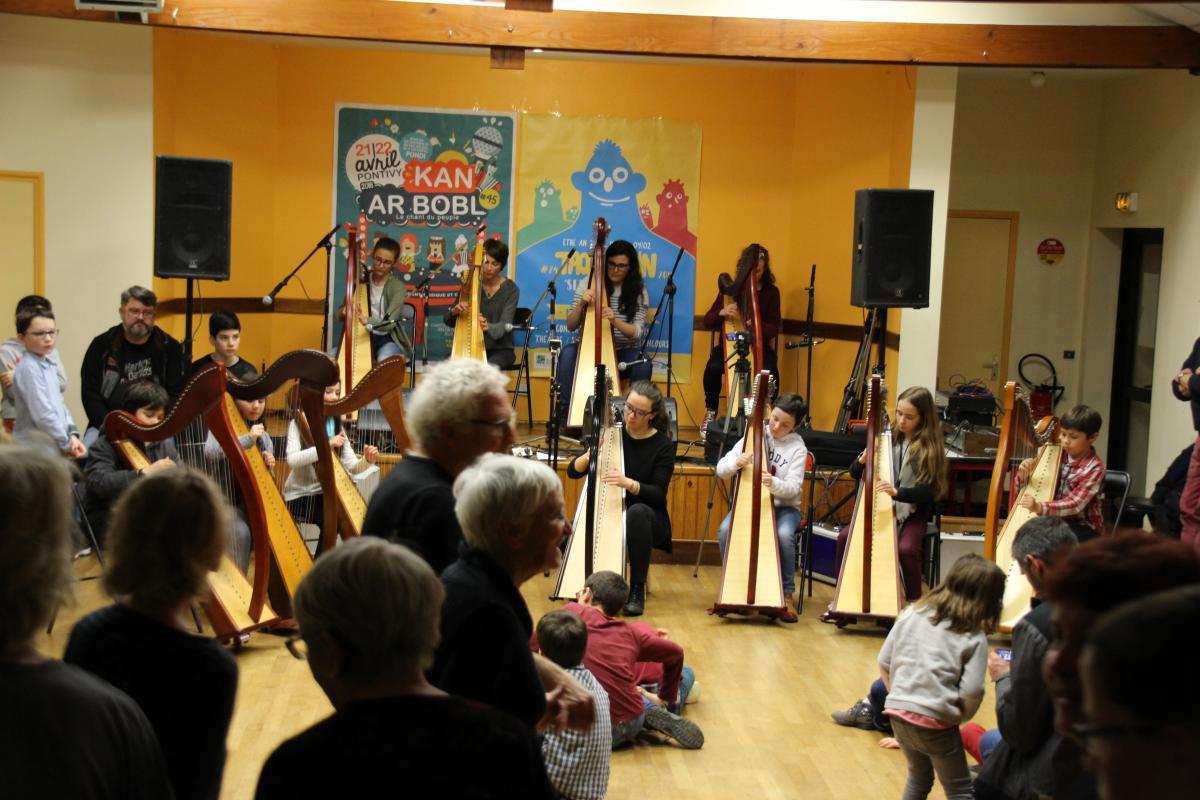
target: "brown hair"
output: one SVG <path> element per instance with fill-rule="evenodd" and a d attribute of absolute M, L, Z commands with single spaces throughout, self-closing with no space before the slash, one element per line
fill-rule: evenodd
<path fill-rule="evenodd" d="M 582 664 L 586 651 L 588 633 L 586 625 L 580 617 L 570 611 L 558 610 L 547 613 L 539 620 L 536 630 L 538 646 L 545 657 L 563 668 L 571 668 Z"/>
<path fill-rule="evenodd" d="M 1095 539 L 1074 549 L 1061 565 L 1054 569 L 1047 582 L 1046 593 L 1051 601 L 1071 603 L 1096 613 L 1102 613 L 1123 603 L 1161 590 L 1200 582 L 1200 561 L 1188 545 L 1144 531 L 1134 531 Z"/>
<path fill-rule="evenodd" d="M 916 603 L 915 608 L 927 608 L 932 610 L 934 625 L 948 619 L 952 632 L 969 633 L 980 631 L 990 634 L 996 629 L 1003 607 L 1003 598 L 1006 576 L 996 564 L 976 554 L 969 554 L 958 559 L 942 582 Z"/>
<path fill-rule="evenodd" d="M 935 501 L 945 496 L 948 488 L 948 470 L 945 455 L 945 448 L 932 395 L 929 390 L 923 387 L 910 387 L 902 392 L 897 399 L 897 405 L 901 400 L 912 404 L 921 418 L 921 426 L 914 434 L 911 442 L 910 457 L 914 466 L 914 475 L 918 484 L 933 486 Z"/>

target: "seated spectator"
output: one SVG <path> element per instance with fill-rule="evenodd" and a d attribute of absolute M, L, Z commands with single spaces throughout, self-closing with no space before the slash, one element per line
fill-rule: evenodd
<path fill-rule="evenodd" d="M 1043 670 L 1054 707 L 1056 729 L 1067 738 L 1055 758 L 1055 797 L 1093 796 L 1095 779 L 1084 771 L 1080 738 L 1075 727 L 1083 722 L 1081 684 L 1078 660 L 1088 636 L 1101 615 L 1125 603 L 1162 590 L 1200 583 L 1200 561 L 1187 545 L 1144 532 L 1131 532 L 1100 538 L 1077 547 L 1053 573 L 1046 585 L 1046 595 L 1053 603 L 1051 638 Z M 1187 689 L 1185 685 L 1173 687 L 1182 693 Z"/>
<path fill-rule="evenodd" d="M 542 463 L 488 452 L 459 474 L 454 484 L 455 512 L 468 546 L 440 577 L 447 594 L 441 612 L 441 642 L 429 673 L 431 683 L 446 691 L 483 702 L 514 715 L 530 728 L 590 730 L 594 717 L 592 694 L 554 662 L 529 650 L 534 624 L 519 589 L 529 578 L 560 566 L 562 543 L 571 529 L 564 516 L 561 482 L 554 472 Z"/>
<path fill-rule="evenodd" d="M 257 379 L 258 373 L 254 366 L 239 356 L 241 325 L 237 315 L 232 312 L 216 311 L 209 318 L 210 342 L 214 351 L 201 357 L 190 364 L 189 375 L 193 375 L 201 369 L 215 363 L 224 365 L 232 377 L 245 383 Z"/>
<path fill-rule="evenodd" d="M 606 796 L 611 763 L 611 725 L 608 696 L 605 690 L 583 663 L 588 641 L 588 630 L 581 618 L 567 611 L 560 610 L 548 613 L 539 620 L 536 631 L 537 642 L 543 655 L 564 669 L 590 692 L 595 702 L 596 710 L 595 720 L 590 730 L 586 732 L 568 730 L 548 733 L 542 738 L 542 753 L 549 779 L 556 793 L 565 800 L 599 800 Z"/>
<path fill-rule="evenodd" d="M 54 353 L 58 332 L 53 312 L 43 307 L 34 307 L 19 311 L 16 321 L 17 331 L 27 353 L 16 365 L 13 377 L 15 405 L 14 437 L 19 440 L 28 438 L 31 432 L 38 431 L 50 437 L 61 452 L 70 458 L 81 459 L 88 453 L 78 429 L 64 401 L 56 363 L 49 358 Z"/>
<path fill-rule="evenodd" d="M 138 482 L 117 502 L 113 517 L 103 586 L 117 602 L 83 617 L 73 629 L 63 658 L 121 689 L 138 703 L 156 732 L 177 799 L 214 800 L 219 796 L 226 755 L 226 737 L 233 710 L 239 672 L 232 656 L 213 639 L 196 635 L 191 628 L 191 604 L 207 593 L 206 576 L 218 567 L 229 535 L 230 511 L 212 481 L 195 470 L 183 468 L 159 472 Z M 162 387 L 146 382 L 164 395 Z"/>
<path fill-rule="evenodd" d="M 704 735 L 698 725 L 672 712 L 669 708 L 681 709 L 688 693 L 682 686 L 687 671 L 687 690 L 695 677 L 685 665 L 683 648 L 668 638 L 665 631 L 641 622 L 628 623 L 619 617 L 628 595 L 628 586 L 622 576 L 610 571 L 599 571 L 588 577 L 578 602 L 568 603 L 563 610 L 579 615 L 587 625 L 589 642 L 583 663 L 597 678 L 608 694 L 612 718 L 612 745 L 614 749 L 632 743 L 643 729 L 654 730 L 666 735 L 688 750 L 703 747 Z M 657 695 L 653 695 L 639 687 L 639 665 L 649 663 L 661 664 L 662 678 Z"/>
<path fill-rule="evenodd" d="M 1098 781 L 1100 796 L 1105 800 L 1142 797 L 1169 800 L 1194 797 L 1200 780 L 1200 706 L 1194 693 L 1181 691 L 1192 684 L 1200 652 L 1200 585 L 1157 593 L 1124 605 L 1102 617 L 1090 633 L 1081 661 L 1082 692 L 1086 722 L 1075 727 L 1075 735 L 1082 739 Z"/>
<path fill-rule="evenodd" d="M 124 798 L 156 800 L 173 796 L 155 733 L 134 701 L 117 689 L 77 667 L 42 656 L 35 642 L 62 604 L 70 599 L 72 585 L 70 476 L 61 459 L 32 448 L 7 445 L 0 448 L 0 548 L 0 685 L 0 770 L 5 798 Z"/>
<path fill-rule="evenodd" d="M 129 440 L 143 452 L 149 464 L 138 470 L 130 469 L 102 431 L 91 448 L 85 467 L 84 509 L 98 542 L 104 544 L 110 510 L 122 493 L 140 477 L 155 474 L 180 463 L 180 455 L 172 437 L 143 445 L 134 438 Z M 147 426 L 159 425 L 164 418 L 170 398 L 163 387 L 149 380 L 142 380 L 129 384 L 123 396 L 124 410 L 136 417 L 137 421 Z"/>
<path fill-rule="evenodd" d="M 335 708 L 331 716 L 281 744 L 265 762 L 256 791 L 257 800 L 292 799 L 299 797 L 365 797 L 383 795 L 385 786 L 406 797 L 487 798 L 553 798 L 531 729 L 507 714 L 437 690 L 424 678 L 438 640 L 438 615 L 443 597 L 442 585 L 426 563 L 408 549 L 373 536 L 349 540 L 317 560 L 295 591 L 294 608 L 300 634 L 287 643 L 297 657 L 306 657 L 313 676 Z M 476 667 L 485 673 L 488 664 L 481 662 Z"/>
<path fill-rule="evenodd" d="M 12 433 L 15 423 L 15 397 L 12 388 L 16 365 L 26 353 L 22 338 L 18 336 L 14 336 L 0 344 L 0 388 L 2 395 L 0 402 L 0 417 L 3 421 L 3 427 L 8 433 Z M 28 308 L 43 308 L 53 311 L 49 299 L 39 295 L 28 295 L 19 300 L 16 307 L 15 315 Z M 56 350 L 47 355 L 48 359 L 54 362 L 59 380 L 60 389 L 65 391 L 67 379 L 59 354 Z"/>

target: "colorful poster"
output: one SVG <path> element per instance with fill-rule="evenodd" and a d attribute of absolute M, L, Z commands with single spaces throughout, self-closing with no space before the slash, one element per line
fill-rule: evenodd
<path fill-rule="evenodd" d="M 634 244 L 649 297 L 648 327 L 652 328 L 644 353 L 654 361 L 655 377 L 665 380 L 669 337 L 675 377 L 684 383 L 690 380 L 698 218 L 697 190 L 700 174 L 701 124 L 657 119 L 575 118 L 552 115 L 527 115 L 522 124 L 515 273 L 523 307 L 534 307 L 572 248 L 576 252 L 555 282 L 556 296 L 553 318 L 555 336 L 571 341 L 563 323 L 577 289 L 588 284 L 595 218 L 604 217 L 611 229 L 608 240 L 625 239 Z M 530 342 L 534 375 L 548 373 L 551 306 L 548 296 L 536 308 Z M 667 303 L 662 303 L 661 320 L 654 319 L 668 276 L 679 259 L 673 280 L 676 287 L 673 332 L 668 338 Z"/>
<path fill-rule="evenodd" d="M 512 241 L 512 192 L 516 135 L 514 114 L 338 104 L 335 110 L 334 221 L 364 228 L 367 252 L 381 236 L 395 239 L 402 249 L 397 268 L 410 290 L 410 304 L 415 312 L 410 331 L 419 359 L 440 360 L 448 357 L 454 330 L 443 323 L 444 311 L 457 300 L 462 274 L 469 268 L 478 225 L 486 223 L 489 236 Z M 329 329 L 335 342 L 341 334 L 340 312 L 345 295 L 346 260 L 350 233 L 340 232 L 331 262 L 331 316 Z"/>

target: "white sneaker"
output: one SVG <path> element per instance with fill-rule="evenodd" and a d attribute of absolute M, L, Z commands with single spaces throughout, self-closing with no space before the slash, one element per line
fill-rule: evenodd
<path fill-rule="evenodd" d="M 693 704 L 699 701 L 700 697 L 700 685 L 699 681 L 694 681 L 685 702 L 685 705 Z"/>

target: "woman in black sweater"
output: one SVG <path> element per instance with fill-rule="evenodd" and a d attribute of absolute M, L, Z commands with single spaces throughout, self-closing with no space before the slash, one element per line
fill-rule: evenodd
<path fill-rule="evenodd" d="M 661 391 L 651 381 L 641 380 L 632 384 L 625 402 L 622 447 L 625 473 L 613 469 L 602 478 L 606 484 L 619 486 L 625 490 L 626 547 L 630 566 L 630 593 L 623 612 L 628 616 L 639 616 L 644 612 L 646 583 L 652 546 L 671 552 L 671 529 L 666 500 L 674 465 L 674 446 L 667 432 L 668 420 Z M 567 472 L 569 477 L 577 479 L 587 474 L 590 456 L 587 451 L 569 462 Z"/>

